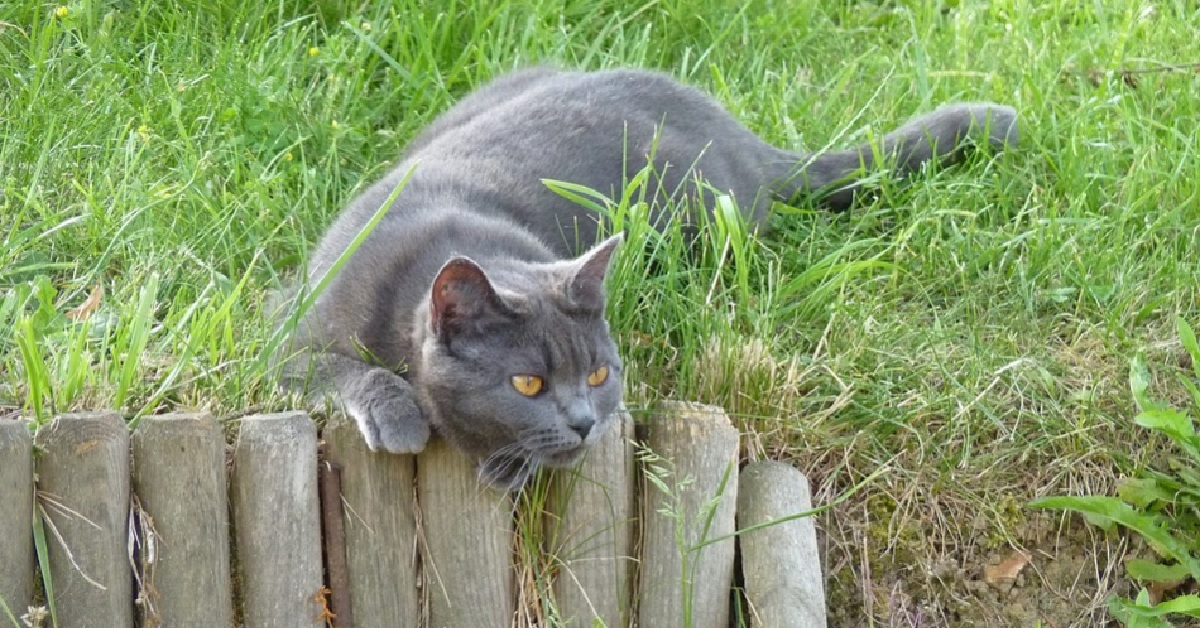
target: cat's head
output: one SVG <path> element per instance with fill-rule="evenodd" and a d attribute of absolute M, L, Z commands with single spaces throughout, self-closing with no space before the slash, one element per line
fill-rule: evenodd
<path fill-rule="evenodd" d="M 614 236 L 574 260 L 547 264 L 506 263 L 485 268 L 465 257 L 454 257 L 443 266 L 432 284 L 425 316 L 419 317 L 414 340 L 421 353 L 411 380 L 440 435 L 480 461 L 481 476 L 493 484 L 518 487 L 537 466 L 569 467 L 612 426 L 622 393 L 622 365 L 605 318 L 605 278 L 610 260 L 622 237 Z"/>

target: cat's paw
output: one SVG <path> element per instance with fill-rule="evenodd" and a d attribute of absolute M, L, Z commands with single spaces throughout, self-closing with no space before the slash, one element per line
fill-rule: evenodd
<path fill-rule="evenodd" d="M 346 411 L 356 422 L 369 448 L 373 451 L 381 450 L 398 454 L 418 453 L 424 449 L 430 436 L 429 424 L 417 403 L 415 394 L 408 382 L 396 375 L 383 369 L 378 368 L 368 371 L 351 391 L 343 391 L 342 400 Z"/>
<path fill-rule="evenodd" d="M 478 468 L 479 481 L 486 483 L 499 490 L 510 491 L 519 491 L 528 481 L 537 468 L 535 464 L 524 458 L 512 456 L 493 456 L 480 462 Z"/>

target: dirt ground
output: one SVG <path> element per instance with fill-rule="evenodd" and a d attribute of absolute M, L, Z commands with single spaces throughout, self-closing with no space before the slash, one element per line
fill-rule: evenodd
<path fill-rule="evenodd" d="M 963 523 L 962 535 L 950 534 L 938 539 L 922 538 L 922 530 L 906 529 L 888 539 L 886 522 L 871 521 L 859 504 L 857 513 L 845 510 L 825 516 L 821 522 L 830 627 L 878 626 L 922 628 L 972 626 L 1041 626 L 1049 628 L 1118 626 L 1107 612 L 1107 599 L 1112 595 L 1133 596 L 1136 585 L 1125 578 L 1122 562 L 1131 557 L 1152 557 L 1142 542 L 1121 531 L 1110 533 L 1085 525 L 1078 516 L 1026 511 L 1021 524 L 1000 534 L 983 514 Z"/>

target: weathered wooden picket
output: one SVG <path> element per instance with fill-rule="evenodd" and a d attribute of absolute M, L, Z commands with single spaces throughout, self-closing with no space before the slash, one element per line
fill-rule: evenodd
<path fill-rule="evenodd" d="M 436 439 L 417 457 L 370 453 L 350 422 L 335 419 L 320 433 L 306 413 L 291 412 L 242 418 L 234 444 L 227 448 L 223 426 L 206 414 L 144 417 L 132 434 L 115 412 L 57 416 L 34 435 L 23 421 L 0 421 L 0 598 L 18 618 L 36 600 L 34 534 L 44 534 L 58 620 L 60 627 L 185 626 L 309 627 L 335 626 L 511 627 L 522 601 L 514 566 L 514 504 L 511 496 L 479 485 L 471 462 Z M 553 585 L 554 607 L 566 626 L 729 627 L 737 551 L 752 625 L 767 627 L 825 626 L 825 606 L 815 531 L 810 518 L 796 519 L 740 534 L 734 532 L 811 508 L 807 478 L 786 463 L 757 462 L 738 470 L 739 434 L 719 408 L 669 402 L 635 430 L 627 414 L 577 469 L 554 474 L 542 550 L 558 566 Z M 35 531 L 35 508 L 41 508 L 41 531 Z"/>

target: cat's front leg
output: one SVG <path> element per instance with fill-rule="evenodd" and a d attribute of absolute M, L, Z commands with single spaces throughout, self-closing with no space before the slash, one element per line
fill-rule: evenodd
<path fill-rule="evenodd" d="M 371 365 L 361 360 L 338 354 L 304 351 L 285 364 L 282 382 L 286 387 L 316 396 L 331 396 L 356 423 L 371 451 L 381 450 L 393 453 L 417 453 L 423 450 L 430 436 L 429 422 L 418 405 L 415 392 L 407 381 L 389 370 Z"/>
<path fill-rule="evenodd" d="M 369 448 L 373 451 L 382 450 L 393 453 L 418 453 L 424 449 L 430 436 L 429 424 L 417 403 L 415 392 L 406 380 L 383 368 L 373 367 L 349 377 L 341 377 L 337 383 L 342 403 L 347 414 L 355 420 Z"/>

